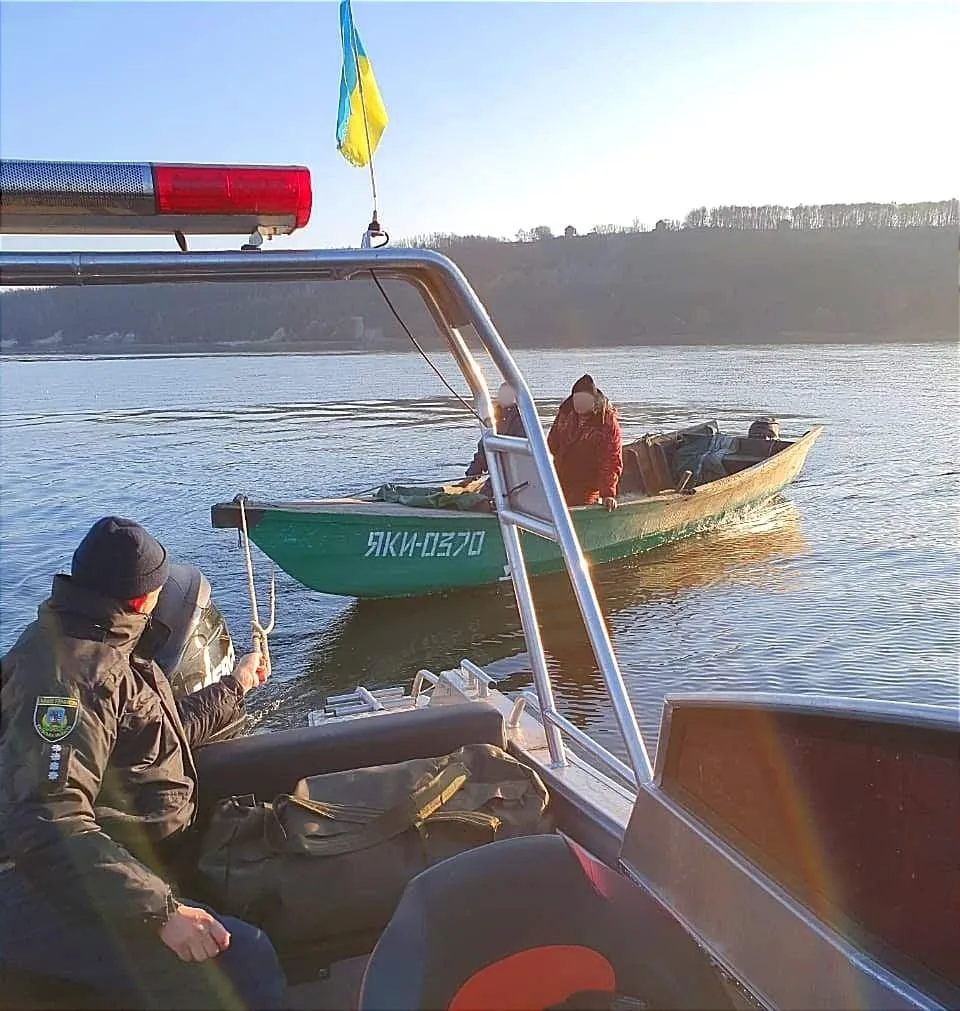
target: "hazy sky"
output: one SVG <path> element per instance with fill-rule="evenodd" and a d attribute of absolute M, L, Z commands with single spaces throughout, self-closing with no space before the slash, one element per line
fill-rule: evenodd
<path fill-rule="evenodd" d="M 957 195 L 960 166 L 956 105 L 960 4 L 674 3 L 354 2 L 354 14 L 391 119 L 376 156 L 382 221 L 396 238 L 434 230 L 507 236 L 538 224 L 587 230 L 595 224 L 680 217 L 697 204 L 941 199 Z M 356 245 L 370 211 L 368 176 L 337 154 L 334 136 L 341 60 L 336 2 L 0 3 L 0 157 L 306 164 L 313 174 L 314 206 L 311 225 L 277 246 Z M 3 248 L 42 248 L 50 243 L 4 236 Z M 72 248 L 123 246 L 120 241 L 70 239 Z M 171 238 L 152 243 L 174 249 Z"/>

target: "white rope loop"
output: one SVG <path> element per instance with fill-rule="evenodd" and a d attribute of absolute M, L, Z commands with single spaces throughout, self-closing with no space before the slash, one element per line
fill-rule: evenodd
<path fill-rule="evenodd" d="M 253 648 L 259 648 L 264 660 L 267 677 L 273 672 L 269 650 L 268 637 L 275 627 L 276 612 L 275 567 L 271 568 L 270 595 L 270 617 L 267 624 L 263 625 L 260 620 L 254 577 L 254 571 L 245 510 L 245 496 L 238 496 L 237 503 L 239 507 L 241 523 L 241 538 L 244 551 L 248 593 L 251 615 L 251 637 Z"/>

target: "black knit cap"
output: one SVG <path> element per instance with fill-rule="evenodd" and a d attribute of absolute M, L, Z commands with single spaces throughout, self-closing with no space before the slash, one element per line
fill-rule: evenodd
<path fill-rule="evenodd" d="M 572 393 L 574 394 L 582 392 L 596 395 L 597 389 L 593 378 L 590 374 L 585 374 L 573 384 Z"/>
<path fill-rule="evenodd" d="M 159 589 L 166 581 L 169 573 L 167 553 L 163 546 L 136 522 L 122 518 L 109 516 L 96 521 L 75 551 L 72 561 L 71 578 L 77 584 L 125 602 Z"/>

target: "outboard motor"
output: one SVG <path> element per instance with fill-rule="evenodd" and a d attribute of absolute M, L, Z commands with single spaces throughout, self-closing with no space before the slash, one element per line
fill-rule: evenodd
<path fill-rule="evenodd" d="M 780 435 L 780 428 L 779 421 L 775 418 L 761 418 L 752 422 L 748 431 L 748 438 L 754 438 L 768 440 L 778 440 Z"/>
<path fill-rule="evenodd" d="M 199 569 L 191 565 L 173 564 L 154 611 L 154 617 L 171 631 L 169 637 L 154 658 L 167 677 L 176 696 L 187 694 L 213 683 L 234 670 L 235 652 L 226 622 L 213 602 L 210 583 Z"/>

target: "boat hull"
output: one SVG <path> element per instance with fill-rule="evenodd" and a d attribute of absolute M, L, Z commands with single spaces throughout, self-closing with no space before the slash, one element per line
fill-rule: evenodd
<path fill-rule="evenodd" d="M 493 514 L 421 509 L 355 500 L 247 504 L 249 537 L 277 565 L 306 587 L 320 592 L 362 598 L 414 596 L 489 585 L 510 577 L 498 519 Z M 730 522 L 768 502 L 796 477 L 821 429 L 816 427 L 784 451 L 744 471 L 700 487 L 689 493 L 670 492 L 652 496 L 626 496 L 617 510 L 609 514 L 600 506 L 578 507 L 570 510 L 582 548 L 590 563 L 599 564 L 625 558 Z M 563 563 L 558 545 L 526 532 L 521 536 L 528 569 L 535 576 L 563 570 Z M 236 526 L 236 505 L 214 506 L 215 526 Z"/>

